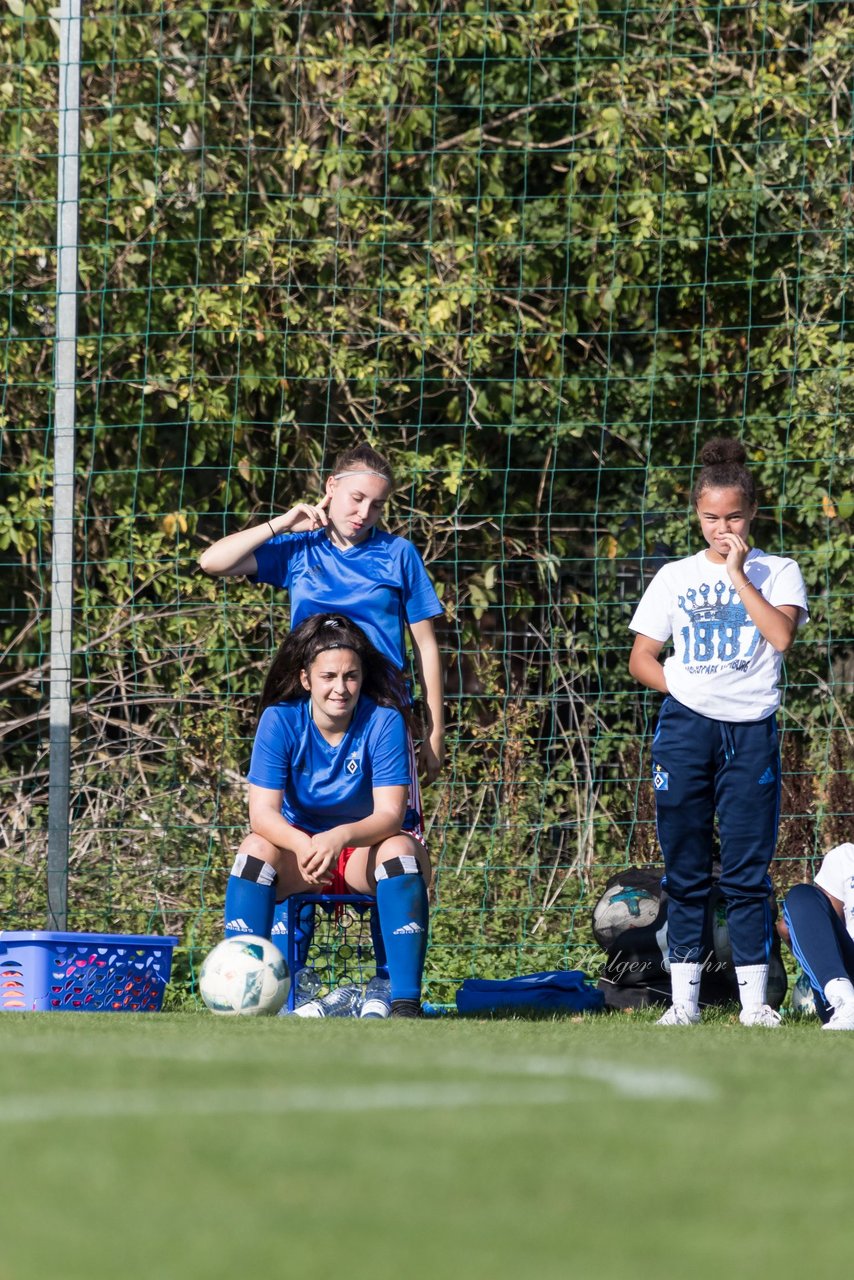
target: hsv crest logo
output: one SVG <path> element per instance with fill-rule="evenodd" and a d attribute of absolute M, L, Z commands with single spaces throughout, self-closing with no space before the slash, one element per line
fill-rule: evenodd
<path fill-rule="evenodd" d="M 352 776 L 356 774 L 359 770 L 359 762 L 355 757 L 351 757 L 345 767 L 346 771 Z"/>
<path fill-rule="evenodd" d="M 664 791 L 669 789 L 669 774 L 657 765 L 653 765 L 653 786 L 656 791 Z"/>

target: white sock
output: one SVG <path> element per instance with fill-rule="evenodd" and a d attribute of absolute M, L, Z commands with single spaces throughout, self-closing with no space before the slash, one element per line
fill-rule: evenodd
<path fill-rule="evenodd" d="M 700 981 L 703 967 L 702 963 L 671 963 L 671 970 L 672 1004 L 681 1006 L 690 1014 L 698 1014 L 699 1010 Z"/>
<path fill-rule="evenodd" d="M 854 1003 L 854 986 L 848 978 L 839 978 L 829 981 L 824 988 L 824 993 L 828 1002 L 834 1009 L 845 1003 Z"/>
<path fill-rule="evenodd" d="M 763 965 L 735 966 L 735 970 L 739 989 L 739 994 L 742 1008 L 746 1010 L 753 1010 L 761 1008 L 766 1002 L 766 996 L 768 973 L 768 964 Z"/>

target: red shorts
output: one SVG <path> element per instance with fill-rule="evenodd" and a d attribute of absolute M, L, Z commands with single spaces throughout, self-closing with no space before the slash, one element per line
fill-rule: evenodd
<path fill-rule="evenodd" d="M 333 868 L 333 877 L 330 883 L 319 887 L 315 892 L 333 894 L 348 894 L 353 892 L 345 878 L 345 869 L 350 858 L 355 851 L 355 847 L 348 846 L 343 848 Z"/>
<path fill-rule="evenodd" d="M 318 888 L 314 891 L 321 894 L 350 894 L 356 891 L 349 886 L 345 877 L 345 871 L 348 863 L 356 848 L 351 846 L 344 846 L 332 870 L 333 874 L 331 882 Z M 414 839 L 426 849 L 426 843 L 420 831 L 404 830 L 400 833 L 407 835 Z"/>

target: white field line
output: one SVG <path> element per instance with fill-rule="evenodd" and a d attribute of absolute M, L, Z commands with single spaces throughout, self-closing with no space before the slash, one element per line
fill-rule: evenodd
<path fill-rule="evenodd" d="M 559 1106 L 573 1102 L 572 1089 L 564 1084 L 533 1084 L 517 1086 L 451 1082 L 415 1083 L 407 1085 L 390 1085 L 226 1089 L 102 1090 L 89 1094 L 69 1091 L 39 1095 L 8 1096 L 0 1101 L 0 1126 L 74 1119 L 96 1120 L 101 1119 L 151 1118 L 171 1114 L 200 1117 L 239 1114 L 273 1115 L 294 1113 L 391 1111 L 400 1110 L 452 1110 L 526 1105 Z"/>
<path fill-rule="evenodd" d="M 532 1077 L 541 1079 L 593 1081 L 610 1087 L 617 1095 L 634 1098 L 709 1101 L 719 1095 L 716 1087 L 706 1079 L 681 1069 L 653 1067 L 566 1054 L 540 1055 L 515 1055 L 494 1051 L 494 1056 L 466 1054 L 437 1046 L 432 1065 L 435 1070 L 463 1071 L 470 1082 L 478 1076 Z M 32 1036 L 10 1041 L 11 1052 L 74 1059 L 102 1059 L 107 1055 L 117 1058 L 216 1064 L 245 1064 L 248 1048 L 238 1040 L 220 1043 L 208 1041 L 194 1043 L 190 1037 L 171 1040 L 93 1035 L 63 1038 Z M 348 1058 L 352 1065 L 384 1069 L 404 1065 L 411 1070 L 411 1054 L 379 1052 L 379 1044 L 349 1044 Z M 273 1039 L 253 1043 L 251 1052 L 257 1064 L 275 1065 L 287 1051 L 287 1044 Z M 422 1055 L 421 1067 L 427 1066 Z"/>
<path fill-rule="evenodd" d="M 0 1126 L 71 1119 L 147 1118 L 171 1114 L 200 1117 L 211 1115 L 242 1114 L 278 1115 L 299 1113 L 422 1110 L 450 1110 L 528 1106 L 569 1107 L 589 1095 L 589 1082 L 604 1085 L 618 1095 L 631 1098 L 710 1101 L 716 1093 L 706 1082 L 674 1071 L 659 1072 L 595 1061 L 570 1062 L 540 1057 L 501 1062 L 471 1064 L 486 1075 L 516 1076 L 513 1083 L 482 1080 L 413 1082 L 407 1085 L 379 1084 L 247 1088 L 205 1088 L 197 1083 L 185 1089 L 100 1089 L 12 1095 L 0 1099 Z"/>
<path fill-rule="evenodd" d="M 637 1098 L 709 1101 L 717 1096 L 718 1090 L 708 1081 L 679 1069 L 645 1067 L 628 1063 L 617 1064 L 603 1059 L 569 1058 L 526 1056 L 518 1058 L 503 1058 L 480 1064 L 479 1070 L 493 1074 L 562 1078 L 572 1077 L 595 1081 L 611 1086 L 615 1092 L 623 1096 Z M 453 1065 L 460 1065 L 457 1059 Z"/>

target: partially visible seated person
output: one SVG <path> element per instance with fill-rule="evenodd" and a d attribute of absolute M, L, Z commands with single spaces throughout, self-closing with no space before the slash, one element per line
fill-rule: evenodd
<path fill-rule="evenodd" d="M 827 852 L 813 884 L 795 885 L 786 897 L 782 920 L 778 922 L 778 931 L 799 962 L 814 991 L 817 1010 L 826 1030 L 854 1030 L 854 843 L 844 843 Z"/>

